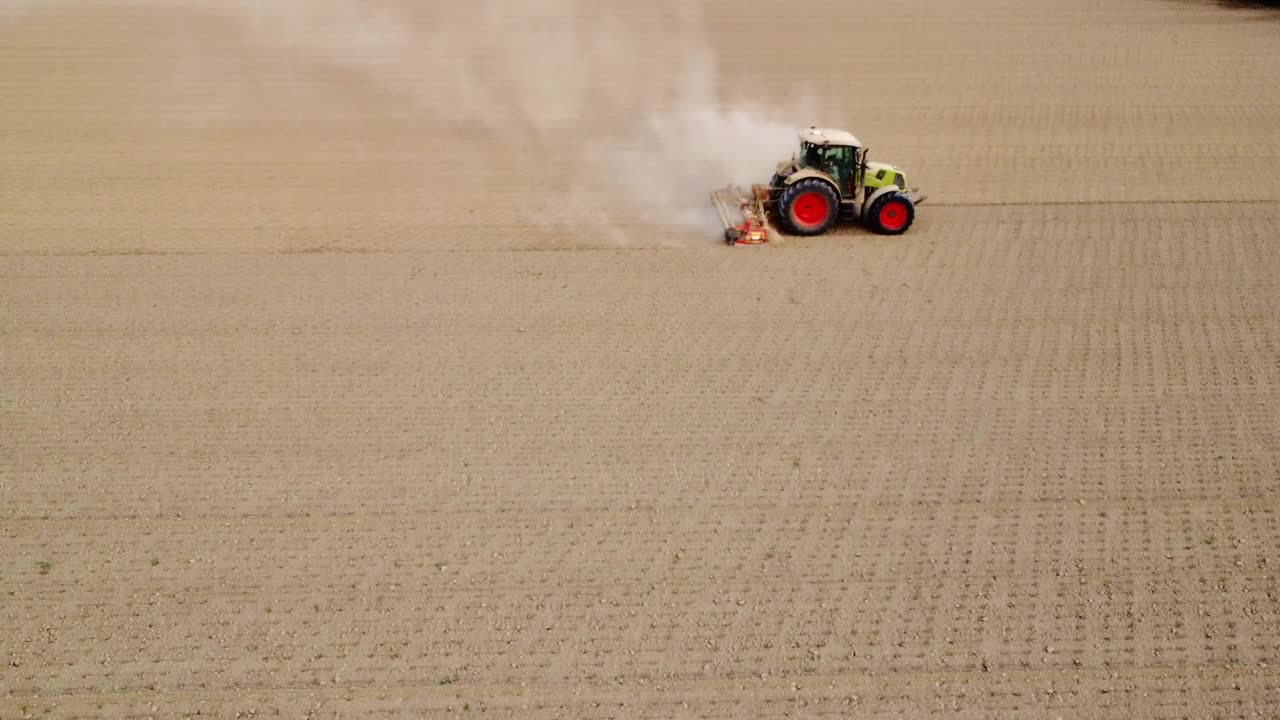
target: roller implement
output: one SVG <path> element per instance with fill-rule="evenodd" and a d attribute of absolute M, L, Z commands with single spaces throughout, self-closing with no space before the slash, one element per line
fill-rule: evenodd
<path fill-rule="evenodd" d="M 783 229 L 794 235 L 811 236 L 823 234 L 832 228 L 838 220 L 857 220 L 879 234 L 901 235 L 914 223 L 916 207 L 926 200 L 917 188 L 910 188 L 903 170 L 893 165 L 868 161 L 868 150 L 850 132 L 812 127 L 799 134 L 800 150 L 791 160 L 779 162 L 769 185 L 754 185 L 749 193 L 732 186 L 711 194 L 724 225 L 726 242 L 745 245 L 743 238 L 749 237 L 753 243 L 772 240 L 770 218 L 776 217 Z"/>

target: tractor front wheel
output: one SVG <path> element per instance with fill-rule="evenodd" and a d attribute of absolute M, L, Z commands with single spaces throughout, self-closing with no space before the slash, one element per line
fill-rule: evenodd
<path fill-rule="evenodd" d="M 779 202 L 780 213 L 794 234 L 805 236 L 820 235 L 831 228 L 837 217 L 839 206 L 839 199 L 833 187 L 828 183 L 818 179 L 812 178 L 799 181 L 785 188 Z"/>
<path fill-rule="evenodd" d="M 909 197 L 901 193 L 895 192 L 889 192 L 873 201 L 868 209 L 865 217 L 868 225 L 877 233 L 887 235 L 899 235 L 905 232 L 913 223 L 915 211 L 913 203 Z"/>

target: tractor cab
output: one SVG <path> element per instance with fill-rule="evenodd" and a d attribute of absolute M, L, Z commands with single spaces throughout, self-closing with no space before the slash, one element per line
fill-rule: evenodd
<path fill-rule="evenodd" d="M 832 177 L 841 195 L 854 196 L 859 185 L 859 171 L 862 157 L 862 150 L 856 146 L 840 145 L 821 145 L 802 140 L 800 152 L 797 157 L 799 169 L 812 169 Z"/>
<path fill-rule="evenodd" d="M 803 174 L 821 173 L 831 180 L 840 196 L 852 200 L 862 182 L 862 165 L 865 160 L 865 151 L 856 137 L 847 131 L 811 128 L 799 133 L 799 151 L 792 159 L 778 164 L 773 185 L 778 186 L 790 176 L 800 171 L 809 171 Z"/>

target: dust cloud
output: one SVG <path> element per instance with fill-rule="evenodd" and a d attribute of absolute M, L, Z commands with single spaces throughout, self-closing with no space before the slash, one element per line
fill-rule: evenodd
<path fill-rule="evenodd" d="M 265 46 L 299 64 L 336 67 L 360 77 L 384 93 L 438 123 L 487 132 L 507 143 L 561 147 L 574 166 L 569 203 L 527 214 L 541 223 L 599 222 L 604 225 L 648 223 L 709 230 L 719 227 L 707 205 L 707 191 L 731 182 L 746 184 L 768 180 L 774 163 L 794 151 L 794 126 L 807 123 L 814 103 L 795 97 L 774 104 L 796 112 L 792 117 L 777 117 L 757 107 L 723 101 L 719 95 L 719 66 L 700 2 L 653 0 L 621 15 L 584 0 L 484 0 L 416 3 L 405 0 L 125 0 L 116 6 L 153 6 L 190 14 L 194 21 L 214 14 L 235 24 L 249 43 Z M 56 9 L 59 0 L 10 0 L 2 6 L 9 16 Z"/>

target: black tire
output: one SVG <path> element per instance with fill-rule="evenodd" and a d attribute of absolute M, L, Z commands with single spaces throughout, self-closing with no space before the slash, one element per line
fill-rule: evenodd
<path fill-rule="evenodd" d="M 725 240 L 728 245 L 736 245 L 741 237 L 741 232 L 735 228 L 730 228 L 725 231 Z"/>
<path fill-rule="evenodd" d="M 779 201 L 779 212 L 788 228 L 796 235 L 811 236 L 823 234 L 833 226 L 839 213 L 839 197 L 830 183 L 816 178 L 807 178 L 799 181 L 785 188 Z"/>
<path fill-rule="evenodd" d="M 914 204 L 908 195 L 898 192 L 890 192 L 875 199 L 871 204 L 865 216 L 867 225 L 876 233 L 884 235 L 900 235 L 906 232 L 914 222 L 915 211 Z"/>

